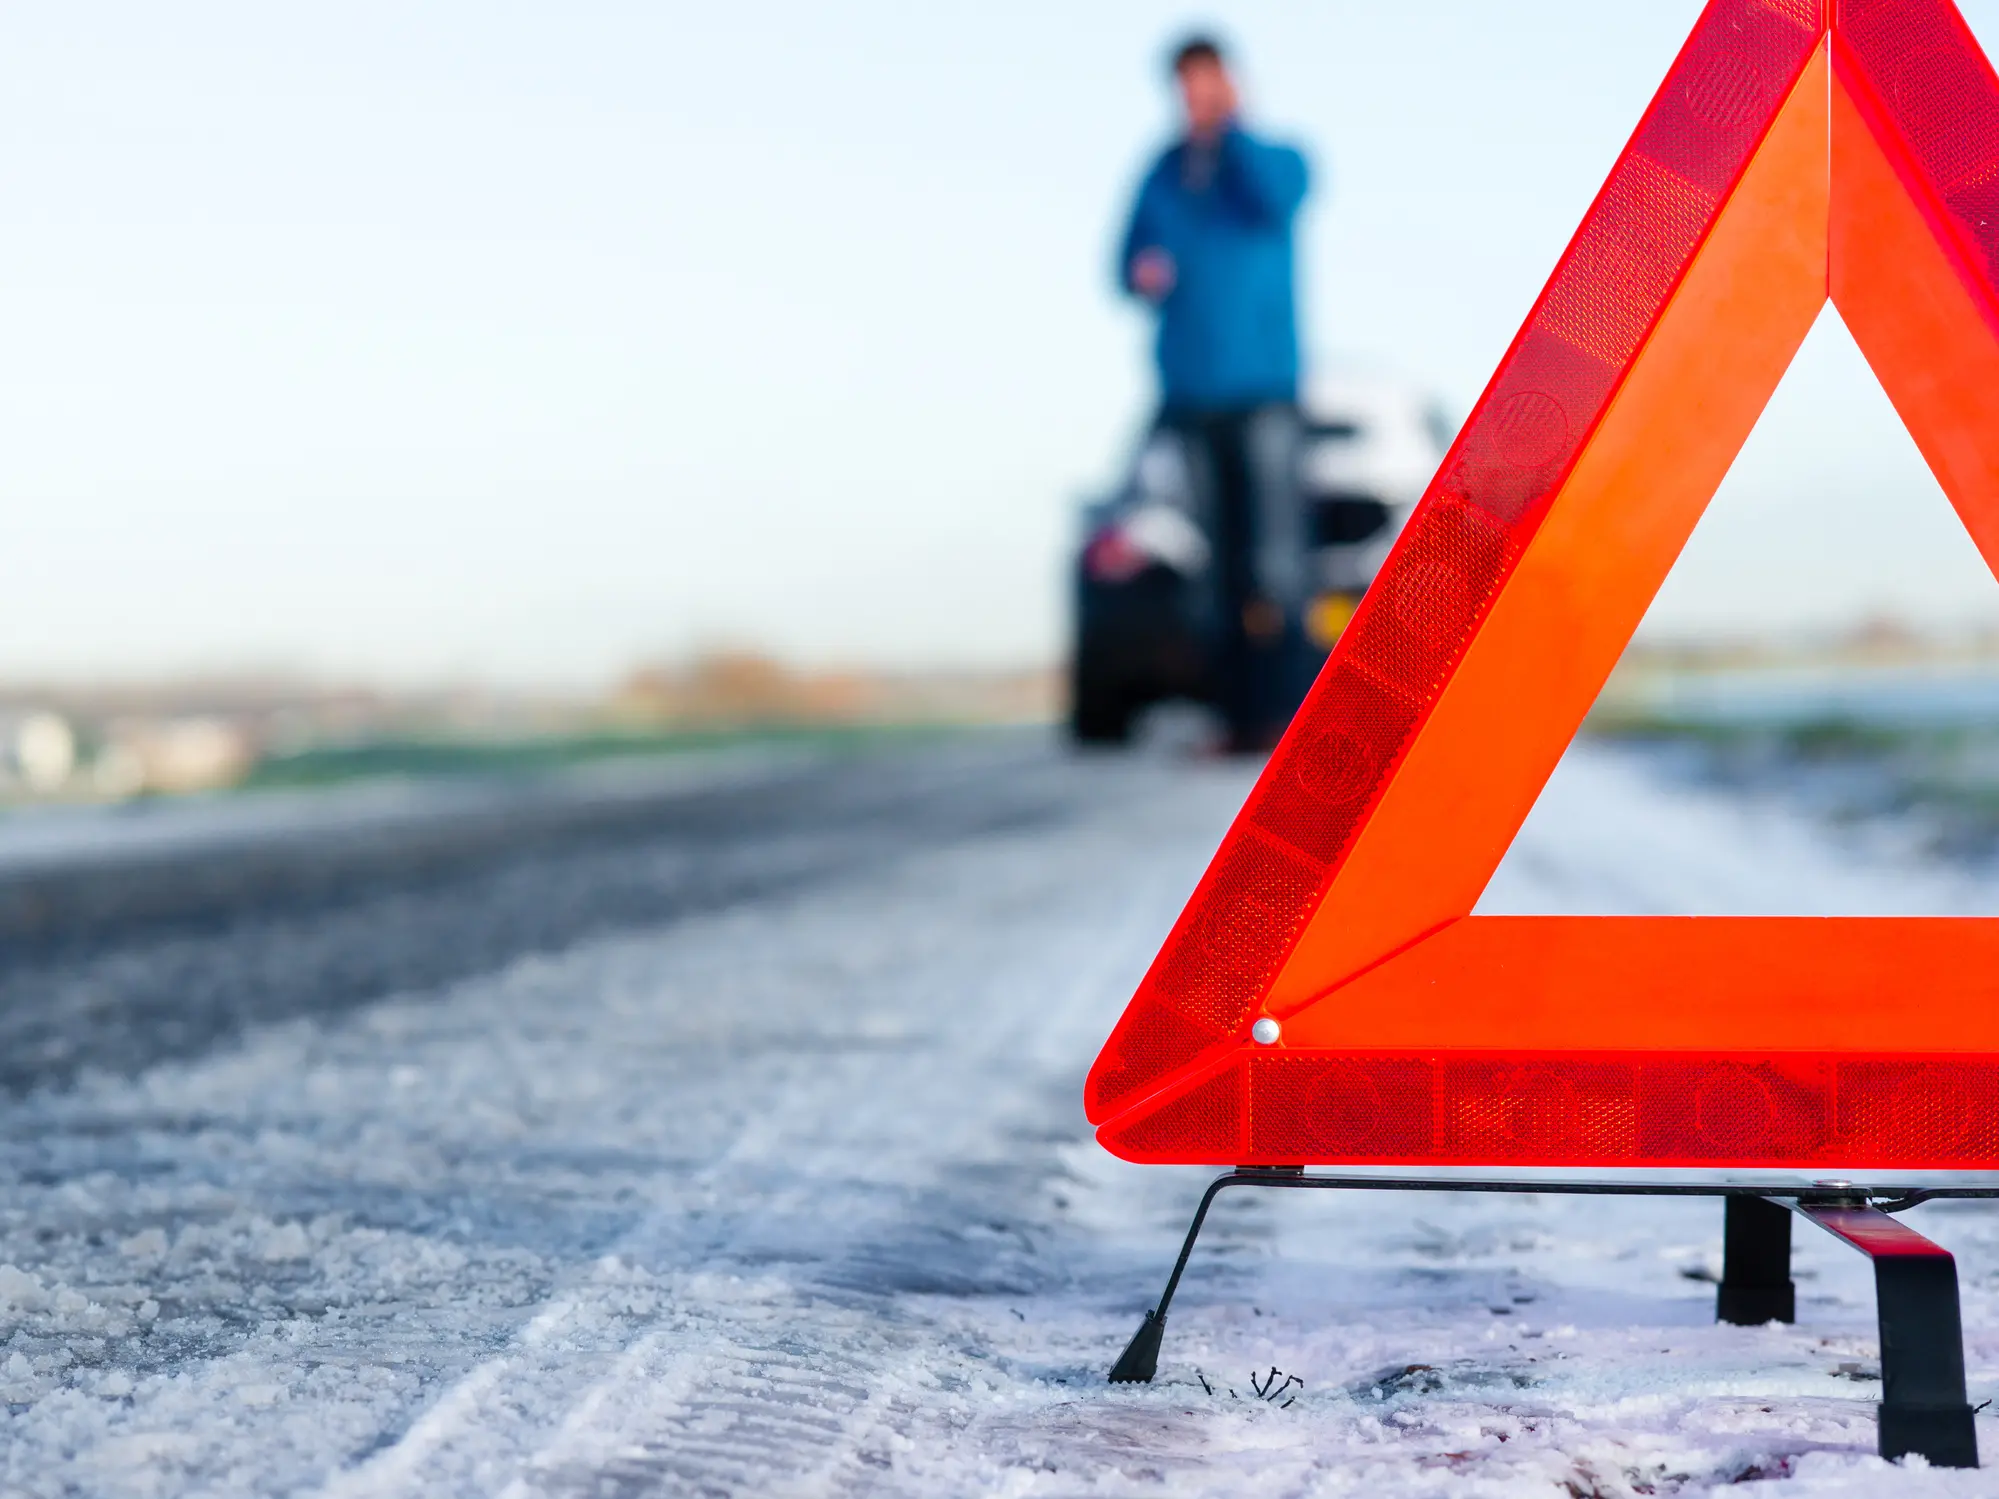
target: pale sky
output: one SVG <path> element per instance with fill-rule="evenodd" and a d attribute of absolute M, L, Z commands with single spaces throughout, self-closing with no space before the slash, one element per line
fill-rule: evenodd
<path fill-rule="evenodd" d="M 1423 0 L 1165 5 L 1133 0 L 814 4 L 349 0 L 341 5 L 0 2 L 0 505 L 0 674 L 17 678 L 271 667 L 418 681 L 449 675 L 578 685 L 605 681 L 636 659 L 715 641 L 755 642 L 809 662 L 1008 663 L 1056 658 L 1064 632 L 1062 570 L 1077 501 L 1112 474 L 1152 399 L 1144 319 L 1108 292 L 1108 256 L 1134 176 L 1169 124 L 1160 50 L 1190 23 L 1216 25 L 1241 54 L 1255 123 L 1313 151 L 1320 187 L 1302 232 L 1308 345 L 1323 359 L 1381 365 L 1430 384 L 1461 413 L 1483 385 L 1700 9 L 1695 0 Z M 1836 320 L 1816 334 L 1654 613 L 1670 629 L 1784 626 L 1890 610 L 1937 622 L 1999 618 L 1998 591 Z M 1999 0 L 1965 7 L 1988 44 L 1999 37 Z"/>

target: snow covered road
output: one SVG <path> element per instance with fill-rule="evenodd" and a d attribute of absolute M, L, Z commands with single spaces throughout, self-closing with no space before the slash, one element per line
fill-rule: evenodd
<path fill-rule="evenodd" d="M 1249 784 L 1239 768 L 1158 760 L 1075 762 L 1011 739 L 775 782 L 728 820 L 206 933 L 157 933 L 106 952 L 51 952 L 0 974 L 7 1023 L 46 1049 L 54 1085 L 15 1094 L 0 1113 L 0 1494 L 455 1495 L 830 1494 L 1652 1494 L 1753 1483 L 1770 1493 L 1999 1493 L 1999 1474 L 1892 1471 L 1874 1459 L 1872 1295 L 1857 1255 L 1801 1235 L 1796 1328 L 1724 1329 L 1711 1320 L 1721 1212 L 1710 1202 L 1323 1194 L 1224 1198 L 1175 1308 L 1158 1384 L 1111 1389 L 1102 1374 L 1155 1294 L 1205 1174 L 1126 1167 L 1096 1149 L 1080 1116 L 1080 1078 Z M 1487 897 L 1488 911 L 1999 911 L 1999 887 L 1663 778 L 1622 752 L 1573 753 Z M 1974 1402 L 1999 1392 L 1999 1211 L 1961 1204 L 1918 1209 L 1911 1220 L 1961 1255 Z"/>

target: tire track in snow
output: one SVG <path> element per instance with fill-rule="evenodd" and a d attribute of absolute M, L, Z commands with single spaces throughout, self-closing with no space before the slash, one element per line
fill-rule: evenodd
<path fill-rule="evenodd" d="M 616 1243 L 617 1266 L 686 1265 L 692 1252 L 717 1269 L 667 1280 L 676 1328 L 638 1336 L 600 1377 L 582 1381 L 562 1362 L 509 1355 L 500 1373 L 477 1372 L 478 1399 L 451 1402 L 451 1432 L 423 1426 L 330 1493 L 388 1495 L 460 1489 L 497 1448 L 512 1451 L 524 1470 L 510 1494 L 866 1492 L 881 1485 L 908 1426 L 920 1425 L 921 1391 L 957 1362 L 950 1309 L 963 1296 L 1028 1295 L 1069 1272 L 1042 1263 L 1014 1225 L 1042 1214 L 1045 1182 L 1062 1167 L 1050 1144 L 1077 1140 L 1080 1066 L 1171 920 L 1243 786 L 1226 772 L 1188 806 L 1162 807 L 1153 827 L 1120 837 L 1091 818 L 1055 832 L 1001 836 L 921 862 L 888 884 L 829 895 L 813 920 L 831 935 L 866 910 L 904 911 L 923 939 L 868 943 L 868 967 L 853 976 L 921 1028 L 920 1064 L 896 1063 L 894 1089 L 873 1087 L 861 1066 L 833 1091 L 783 1090 L 764 1099 L 757 1122 L 688 1183 L 720 1204 L 694 1252 L 682 1211 L 656 1212 Z M 546 1439 L 529 1454 L 498 1413 L 517 1408 L 562 1412 Z M 793 1191 L 807 1194 L 805 1226 L 782 1206 Z M 911 1310 L 911 1299 L 940 1302 L 946 1316 Z M 760 1184 L 731 1208 L 731 1182 Z M 1133 845 L 1173 853 L 1133 863 Z M 846 1177 L 829 1201 L 826 1180 Z"/>

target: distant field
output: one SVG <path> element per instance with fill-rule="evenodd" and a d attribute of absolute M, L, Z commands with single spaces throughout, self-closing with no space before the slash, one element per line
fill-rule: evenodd
<path fill-rule="evenodd" d="M 1630 744 L 1650 744 L 1689 775 L 1779 797 L 1824 819 L 1888 833 L 1933 855 L 1982 862 L 1999 856 L 1999 675 L 1987 662 L 1896 667 L 1662 673 L 1610 691 L 1589 722 L 1592 734 Z"/>
<path fill-rule="evenodd" d="M 791 746 L 821 750 L 863 749 L 916 742 L 961 731 L 939 726 L 781 726 L 694 730 L 608 731 L 540 737 L 497 738 L 407 737 L 314 746 L 264 757 L 240 783 L 241 790 L 290 789 L 343 784 L 368 779 L 532 775 L 612 761 L 656 758 L 735 748 Z"/>

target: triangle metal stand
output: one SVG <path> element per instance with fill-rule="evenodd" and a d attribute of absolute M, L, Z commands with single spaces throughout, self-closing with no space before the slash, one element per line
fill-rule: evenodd
<path fill-rule="evenodd" d="M 1974 1420 L 1965 1385 L 1961 1313 L 1955 1262 L 1950 1253 L 1891 1216 L 1926 1200 L 1951 1197 L 1999 1197 L 1999 1187 L 1867 1186 L 1832 1181 L 1792 1187 L 1764 1184 L 1672 1183 L 1514 1179 L 1472 1180 L 1311 1175 L 1298 1168 L 1244 1167 L 1224 1174 L 1211 1183 L 1200 1202 L 1166 1286 L 1108 1376 L 1113 1383 L 1149 1383 L 1156 1374 L 1168 1312 L 1208 1213 L 1221 1191 L 1237 1186 L 1350 1190 L 1459 1191 L 1609 1195 L 1719 1196 L 1725 1199 L 1724 1272 L 1717 1291 L 1717 1320 L 1743 1325 L 1794 1321 L 1796 1297 L 1789 1266 L 1793 1214 L 1805 1218 L 1868 1258 L 1874 1266 L 1884 1394 L 1879 1406 L 1879 1452 L 1889 1460 L 1918 1453 L 1936 1467 L 1973 1468 L 1979 1466 Z"/>

